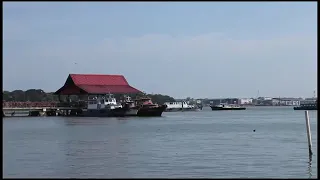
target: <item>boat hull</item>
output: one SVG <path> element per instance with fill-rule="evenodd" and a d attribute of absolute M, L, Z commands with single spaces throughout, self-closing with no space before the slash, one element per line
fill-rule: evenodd
<path fill-rule="evenodd" d="M 304 107 L 295 107 L 292 109 L 297 110 L 317 110 L 317 106 L 308 106 Z"/>
<path fill-rule="evenodd" d="M 78 111 L 77 113 L 73 114 L 71 114 L 75 116 L 88 117 L 124 117 L 126 112 L 126 109 L 122 108 L 116 108 L 114 109 L 110 109 L 90 110 L 90 109 L 86 111 Z"/>
<path fill-rule="evenodd" d="M 168 108 L 164 111 L 167 112 L 174 112 L 189 111 L 198 111 L 202 109 L 198 108 Z"/>
<path fill-rule="evenodd" d="M 139 109 L 135 109 L 132 108 L 127 110 L 126 109 L 125 116 L 137 116 L 138 110 Z"/>
<path fill-rule="evenodd" d="M 159 117 L 163 115 L 161 114 L 165 111 L 166 107 L 165 105 L 161 105 L 163 106 L 153 107 L 145 107 L 139 108 L 138 113 L 137 111 L 137 116 L 144 117 Z"/>
<path fill-rule="evenodd" d="M 246 110 L 246 107 L 217 107 L 211 106 L 212 111 L 225 110 Z"/>

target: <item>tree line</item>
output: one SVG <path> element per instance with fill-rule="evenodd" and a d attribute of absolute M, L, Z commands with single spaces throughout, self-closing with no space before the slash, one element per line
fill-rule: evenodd
<path fill-rule="evenodd" d="M 7 91 L 3 91 L 3 100 L 9 102 L 15 101 L 18 102 L 24 102 L 28 101 L 33 102 L 46 102 L 59 101 L 59 96 L 54 94 L 53 92 L 45 92 L 41 89 L 30 89 L 25 91 L 21 90 Z M 166 102 L 174 102 L 175 100 L 174 98 L 167 95 L 155 94 L 146 94 L 147 96 L 151 98 L 154 103 L 162 104 Z M 134 99 L 138 96 L 141 96 L 141 94 L 135 94 L 130 96 Z M 72 96 L 72 100 L 76 101 L 77 99 L 78 101 L 78 96 Z M 61 95 L 60 100 L 65 100 L 66 96 L 62 96 Z M 118 94 L 114 96 L 118 99 L 121 95 Z"/>

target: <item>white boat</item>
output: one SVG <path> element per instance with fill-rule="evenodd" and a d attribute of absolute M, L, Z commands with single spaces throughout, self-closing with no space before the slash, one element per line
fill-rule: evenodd
<path fill-rule="evenodd" d="M 109 93 L 109 94 L 102 96 L 97 96 L 91 99 L 88 98 L 88 106 L 87 108 L 88 110 L 93 109 L 102 109 L 106 108 L 110 109 L 121 108 L 122 106 L 120 103 L 119 105 L 113 95 Z"/>
<path fill-rule="evenodd" d="M 212 105 L 210 106 L 213 111 L 218 110 L 246 110 L 246 107 L 243 107 L 237 104 L 229 104 L 225 103 L 221 103 L 217 105 Z"/>
<path fill-rule="evenodd" d="M 113 95 L 109 93 L 110 94 L 103 95 L 99 95 L 92 98 L 89 98 L 88 96 L 87 104 L 87 108 L 82 110 L 82 112 L 76 115 L 83 116 L 103 117 L 107 116 L 109 117 L 116 116 L 124 116 L 125 110 L 123 109 L 121 104 L 117 103 L 117 102 Z"/>
<path fill-rule="evenodd" d="M 165 111 L 168 112 L 185 111 L 195 111 L 200 110 L 199 108 L 193 105 L 189 105 L 186 101 L 181 101 L 179 102 L 169 102 L 163 103 L 168 106 L 167 107 Z"/>

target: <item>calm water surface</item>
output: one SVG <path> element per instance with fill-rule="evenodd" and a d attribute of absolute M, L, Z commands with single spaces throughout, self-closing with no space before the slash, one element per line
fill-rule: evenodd
<path fill-rule="evenodd" d="M 165 113 L 159 118 L 88 118 L 48 117 L 4 118 L 3 123 L 3 171 L 4 177 L 59 177 L 84 178 L 88 177 L 97 178 L 115 178 L 122 177 L 134 178 L 169 177 L 173 178 L 186 177 L 228 177 L 241 178 L 249 177 L 310 178 L 317 178 L 317 111 L 310 111 L 312 137 L 314 154 L 310 163 L 308 152 L 304 111 L 295 111 L 290 107 L 250 107 L 244 111 L 213 111 L 206 109 L 200 112 L 187 112 Z"/>

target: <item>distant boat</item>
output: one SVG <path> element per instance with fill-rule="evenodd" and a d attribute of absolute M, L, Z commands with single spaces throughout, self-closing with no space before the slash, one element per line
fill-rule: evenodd
<path fill-rule="evenodd" d="M 134 100 L 130 100 L 132 99 L 128 96 L 126 96 L 126 99 L 124 103 L 123 104 L 123 109 L 125 109 L 125 116 L 148 116 L 152 117 L 162 116 L 162 114 L 165 110 L 166 109 L 166 105 L 162 105 L 154 104 L 151 99 L 151 98 L 145 96 L 143 97 L 138 98 Z"/>
<path fill-rule="evenodd" d="M 113 117 L 124 116 L 126 111 L 123 109 L 121 104 L 118 104 L 116 100 L 113 95 L 109 93 L 109 94 L 102 96 L 97 96 L 91 99 L 88 98 L 87 104 L 87 108 L 80 111 L 76 113 L 77 116 L 94 117 Z"/>
<path fill-rule="evenodd" d="M 210 106 L 212 110 L 212 111 L 221 110 L 246 110 L 246 107 L 238 106 L 240 105 L 232 104 L 221 103 L 218 105 L 210 105 Z"/>
<path fill-rule="evenodd" d="M 317 110 L 317 99 L 308 99 L 310 100 L 306 100 L 300 101 L 300 106 L 292 108 L 295 110 Z"/>
<path fill-rule="evenodd" d="M 198 111 L 202 109 L 202 107 L 198 107 L 193 105 L 189 105 L 186 101 L 181 101 L 183 102 L 168 102 L 164 103 L 167 107 L 165 111 L 168 112 L 187 111 Z"/>

